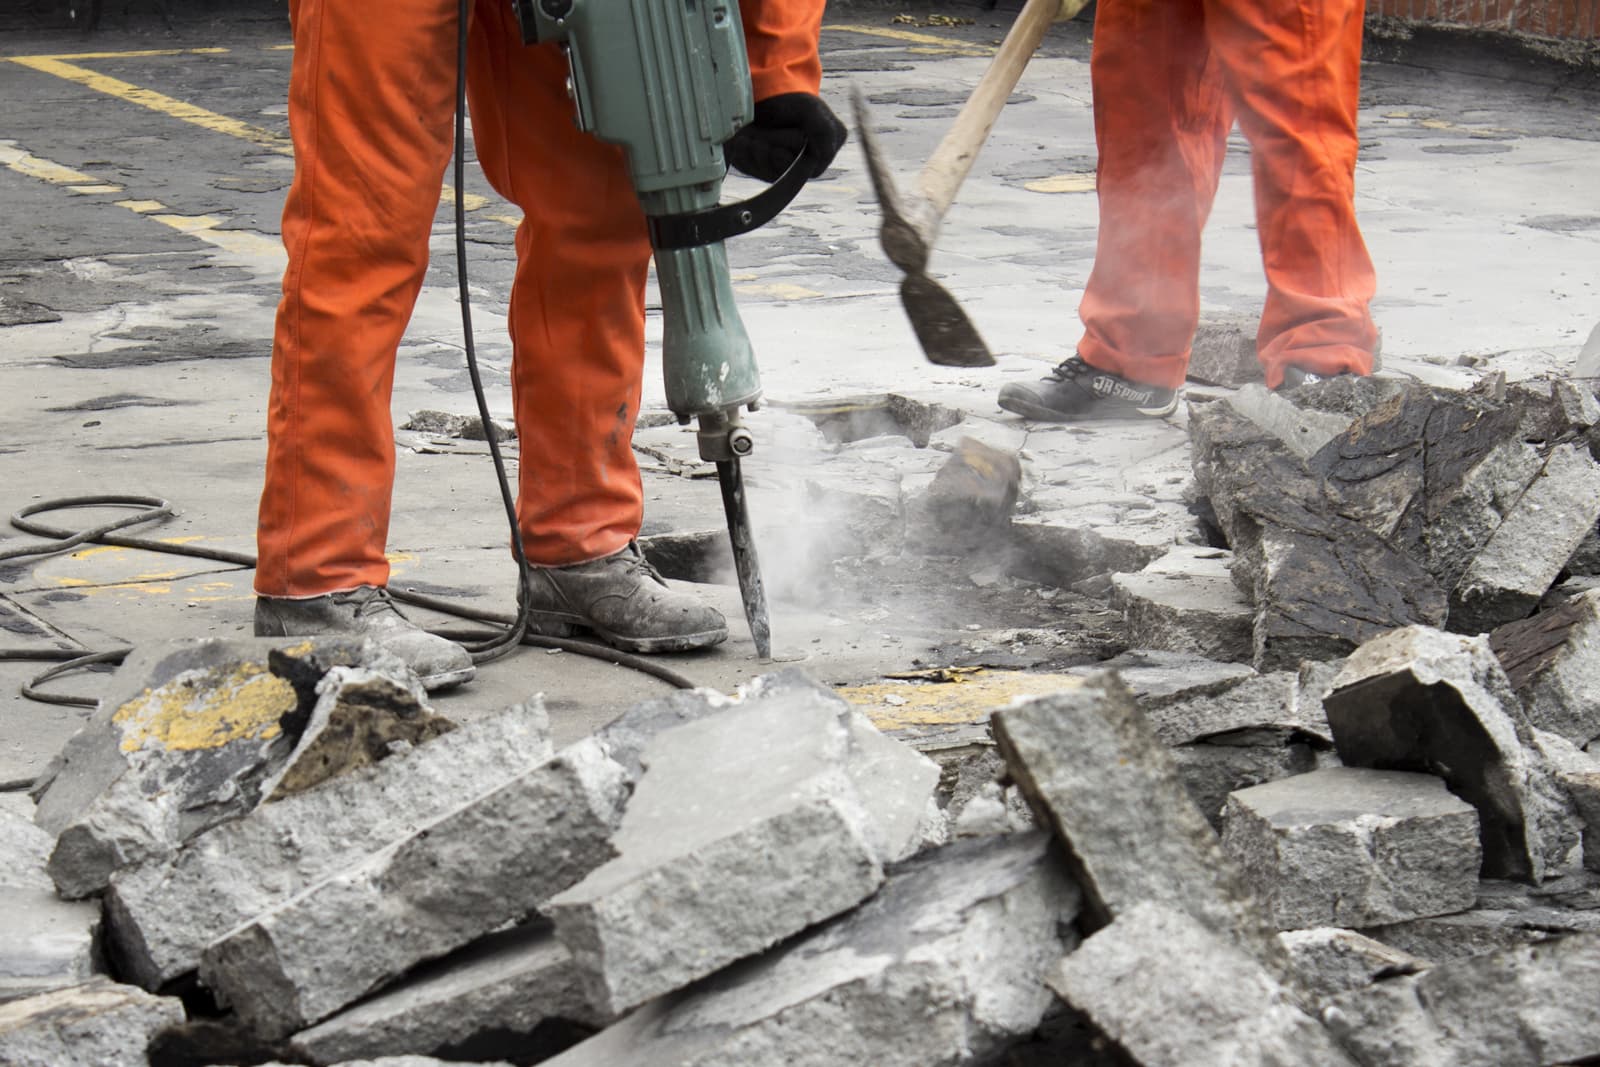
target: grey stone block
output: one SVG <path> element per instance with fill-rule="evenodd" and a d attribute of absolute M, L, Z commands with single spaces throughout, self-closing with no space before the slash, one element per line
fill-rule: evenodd
<path fill-rule="evenodd" d="M 137 983 L 153 990 L 197 967 L 204 947 L 244 922 L 277 907 L 301 891 L 411 833 L 481 791 L 513 779 L 548 759 L 551 753 L 547 717 L 538 702 L 479 719 L 405 753 L 339 777 L 316 788 L 258 808 L 245 818 L 211 830 L 169 862 L 149 864 L 118 873 L 106 897 L 108 933 L 121 965 Z"/>
<path fill-rule="evenodd" d="M 1282 394 L 1270 391 L 1262 384 L 1248 384 L 1225 400 L 1233 409 L 1279 441 L 1292 453 L 1303 460 L 1310 458 L 1350 428 L 1355 419 L 1349 414 L 1302 408 Z"/>
<path fill-rule="evenodd" d="M 1083 1011 L 1143 1067 L 1193 1067 L 1199 1063 L 1240 1067 L 1350 1067 L 1351 1062 L 1316 1021 L 1301 1010 L 1287 988 L 1255 957 L 1179 908 L 1146 900 L 1126 910 L 1111 924 L 1088 937 L 1076 951 L 1063 958 L 1046 981 L 1070 1005 Z"/>
<path fill-rule="evenodd" d="M 10 1067 L 147 1067 L 146 1049 L 157 1032 L 183 1022 L 185 1015 L 179 999 L 153 996 L 139 988 L 99 979 L 91 982 L 0 1005 L 0 1062 Z"/>
<path fill-rule="evenodd" d="M 1431 519 L 1421 534 L 1421 560 L 1446 590 L 1454 587 L 1545 465 L 1536 448 L 1519 439 L 1505 441 L 1489 449 L 1463 476 L 1459 485 L 1449 492 L 1441 494 L 1431 506 Z"/>
<path fill-rule="evenodd" d="M 910 851 L 939 774 L 936 766 L 910 749 L 884 737 L 830 692 L 793 674 L 718 714 L 666 731 L 650 742 L 643 755 L 644 770 L 615 839 L 618 857 L 551 901 L 547 912 L 579 964 L 591 1001 L 602 1014 L 613 1015 L 689 983 L 855 905 L 882 883 L 881 863 Z"/>
<path fill-rule="evenodd" d="M 1263 381 L 1263 371 L 1257 356 L 1256 342 L 1257 316 L 1232 315 L 1223 317 L 1203 318 L 1198 324 L 1192 341 L 1190 358 L 1186 370 L 1187 380 L 1232 388 Z"/>
<path fill-rule="evenodd" d="M 49 835 L 18 813 L 0 808 L 0 917 L 0 1003 L 86 982 L 103 970 L 98 937 L 102 909 L 98 901 L 70 902 L 60 900 L 44 867 L 53 842 Z"/>
<path fill-rule="evenodd" d="M 38 792 L 37 824 L 58 838 L 48 867 L 61 895 L 74 899 L 103 890 L 114 872 L 137 863 L 167 858 L 194 835 L 253 810 L 288 764 L 306 732 L 311 706 L 289 677 L 268 663 L 274 650 L 294 649 L 297 655 L 311 655 L 324 644 L 336 648 L 346 662 L 368 662 L 403 679 L 412 677 L 401 662 L 373 646 L 347 640 L 177 640 L 136 649 L 119 669 L 94 718 L 65 745 Z M 392 738 L 419 737 L 438 731 L 430 716 L 396 717 Z"/>
<path fill-rule="evenodd" d="M 1582 825 L 1547 764 L 1532 747 L 1532 733 L 1509 682 L 1484 637 L 1462 637 L 1423 627 L 1410 627 L 1391 632 L 1362 646 L 1342 667 L 1333 692 L 1324 701 L 1341 761 L 1349 766 L 1419 771 L 1443 777 L 1454 793 L 1478 809 L 1485 877 L 1540 881 L 1567 868 Z"/>
<path fill-rule="evenodd" d="M 1490 635 L 1490 643 L 1517 694 L 1529 721 L 1537 728 L 1559 734 L 1581 748 L 1600 738 L 1600 588 L 1572 597 L 1559 606 L 1495 629 Z"/>
<path fill-rule="evenodd" d="M 1224 817 L 1223 848 L 1237 862 L 1280 929 L 1371 926 L 1466 910 L 1475 902 L 1481 854 L 1476 813 L 1471 806 L 1451 795 L 1440 778 L 1414 773 L 1342 767 L 1331 768 L 1244 789 L 1229 796 Z"/>
<path fill-rule="evenodd" d="M 548 1063 L 549 1067 L 611 1067 L 618 1064 L 685 1067 L 780 1064 L 804 1067 L 870 1063 L 876 1067 L 947 1067 L 995 1060 L 1038 1027 L 1052 1001 L 1042 982 L 1044 973 L 1076 940 L 1070 929 L 1080 900 L 1041 833 L 970 839 L 919 855 L 895 870 L 879 894 L 860 907 L 758 958 L 719 972 L 693 987 L 647 1005 Z"/>
<path fill-rule="evenodd" d="M 1249 662 L 1253 655 L 1254 607 L 1236 587 L 1230 572 L 1231 552 L 1199 546 L 1179 545 L 1134 574 L 1113 574 L 1112 606 L 1123 611 L 1127 644 L 1132 648 L 1185 652 L 1221 661 Z"/>
<path fill-rule="evenodd" d="M 1353 930 L 1321 927 L 1282 932 L 1279 938 L 1299 979 L 1299 987 L 1307 991 L 1317 1002 L 1370 985 L 1380 978 L 1419 972 L 1429 966 L 1427 962 Z"/>
<path fill-rule="evenodd" d="M 1437 963 L 1511 949 L 1565 934 L 1600 933 L 1600 876 L 1581 871 L 1535 887 L 1498 880 L 1480 882 L 1476 907 L 1456 914 L 1414 920 L 1363 930 L 1367 935 L 1417 957 Z"/>
<path fill-rule="evenodd" d="M 1184 669 L 1191 683 L 1190 687 L 1162 695 L 1135 695 L 1159 740 L 1171 746 L 1226 737 L 1247 731 L 1270 730 L 1289 732 L 1331 747 L 1332 739 L 1322 705 L 1323 692 L 1315 683 L 1307 684 L 1298 672 L 1282 671 L 1259 674 L 1252 670 L 1210 682 Z M 1126 682 L 1128 676 L 1119 670 Z"/>
<path fill-rule="evenodd" d="M 1396 978 L 1336 998 L 1322 1010 L 1325 1024 L 1367 1067 L 1386 1067 L 1400 1062 L 1412 1067 L 1546 1067 L 1589 1060 L 1600 1055 L 1600 998 L 1592 994 L 1600 987 L 1600 935 L 1576 935 L 1498 953 L 1445 963 L 1417 975 Z"/>
<path fill-rule="evenodd" d="M 626 784 L 624 769 L 603 755 L 593 738 L 563 749 L 553 759 L 427 823 L 407 838 L 318 883 L 210 944 L 201 956 L 200 978 L 263 1039 L 278 1038 L 316 1023 L 425 960 L 441 956 L 528 914 L 613 856 L 610 838 L 620 815 Z"/>
<path fill-rule="evenodd" d="M 1535 746 L 1555 773 L 1559 784 L 1566 792 L 1583 824 L 1583 865 L 1587 870 L 1600 871 L 1600 757 L 1580 749 L 1562 736 L 1544 731 L 1534 730 Z"/>
<path fill-rule="evenodd" d="M 1229 794 L 1238 790 L 1314 771 L 1329 754 L 1296 732 L 1279 728 L 1255 728 L 1209 737 L 1204 740 L 1175 746 L 1171 751 L 1186 790 L 1200 812 L 1218 833 L 1222 832 L 1224 808 Z"/>
<path fill-rule="evenodd" d="M 1174 531 L 1159 525 L 1088 524 L 1076 510 L 1038 512 L 1016 517 L 1011 526 L 1011 536 L 1017 557 L 1011 572 L 1019 577 L 1063 588 L 1101 574 L 1137 571 L 1166 553 L 1174 542 Z"/>
<path fill-rule="evenodd" d="M 554 1019 L 594 1025 L 578 987 L 577 974 L 571 958 L 546 925 L 530 925 L 491 935 L 442 960 L 422 967 L 402 981 L 296 1035 L 289 1043 L 290 1050 L 309 1064 L 330 1065 L 371 1057 L 436 1053 L 490 1032 L 500 1039 L 528 1042 L 541 1023 Z"/>
<path fill-rule="evenodd" d="M 1465 571 L 1451 593 L 1450 628 L 1459 632 L 1478 633 L 1529 615 L 1586 536 L 1593 531 L 1600 516 L 1600 469 L 1582 444 L 1564 444 L 1553 447 L 1539 473 Z"/>
<path fill-rule="evenodd" d="M 1152 902 L 1189 912 L 1203 926 L 1277 968 L 1285 966 L 1280 951 L 1240 873 L 1223 852 L 1215 834 L 1187 795 L 1172 759 L 1113 673 L 1093 677 L 1079 688 L 1016 704 L 995 713 L 991 725 L 1012 777 L 1040 815 L 1065 843 L 1086 898 L 1086 916 L 1091 929 L 1112 921 L 1139 903 Z"/>

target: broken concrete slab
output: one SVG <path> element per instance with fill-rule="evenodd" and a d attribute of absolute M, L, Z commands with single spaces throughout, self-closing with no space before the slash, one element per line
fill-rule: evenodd
<path fill-rule="evenodd" d="M 1232 552 L 1202 546 L 1178 545 L 1134 574 L 1113 574 L 1112 606 L 1123 612 L 1127 642 L 1130 648 L 1187 652 L 1221 661 L 1250 662 L 1254 652 L 1254 607 L 1235 585 L 1230 568 Z"/>
<path fill-rule="evenodd" d="M 1033 833 L 966 840 L 922 854 L 895 869 L 879 893 L 860 907 L 753 960 L 721 971 L 691 988 L 647 1005 L 548 1063 L 549 1067 L 606 1067 L 629 1062 L 658 1067 L 709 1067 L 713 1064 L 872 1064 L 876 1067 L 946 1067 L 1001 1058 L 1009 1045 L 1031 1036 L 1051 1006 L 1041 978 L 1076 939 L 1071 927 L 1079 904 L 1078 892 L 1064 874 L 1045 834 Z"/>
<path fill-rule="evenodd" d="M 1071 668 L 1068 673 L 1087 678 L 1105 671 L 1113 671 L 1149 717 L 1153 729 L 1160 718 L 1159 710 L 1171 705 L 1228 692 L 1245 680 L 1257 677 L 1257 671 L 1245 664 L 1217 661 L 1197 654 L 1154 650 L 1132 649 L 1094 665 Z"/>
<path fill-rule="evenodd" d="M 0 808 L 0 914 L 6 918 L 0 924 L 0 1003 L 84 983 L 104 971 L 99 944 L 101 909 L 97 901 L 71 902 L 59 900 L 45 867 L 53 842 L 50 835 L 16 812 Z"/>
<path fill-rule="evenodd" d="M 1018 577 L 1062 588 L 1102 574 L 1138 571 L 1167 552 L 1176 541 L 1173 530 L 1161 524 L 1087 524 L 1076 510 L 1034 512 L 1014 518 L 1010 530 L 1015 555 L 1009 572 Z"/>
<path fill-rule="evenodd" d="M 1224 400 L 1237 412 L 1281 442 L 1293 455 L 1305 460 L 1318 453 L 1332 441 L 1349 430 L 1355 418 L 1348 414 L 1321 411 L 1301 407 L 1282 394 L 1267 389 L 1264 385 L 1248 384 Z"/>
<path fill-rule="evenodd" d="M 1298 985 L 1317 1002 L 1357 989 L 1363 988 L 1382 978 L 1419 972 L 1429 966 L 1427 962 L 1352 930 L 1326 927 L 1284 931 L 1278 937 L 1288 954 L 1291 965 L 1299 980 Z"/>
<path fill-rule="evenodd" d="M 1240 866 L 1279 929 L 1371 926 L 1466 910 L 1475 903 L 1481 857 L 1476 810 L 1450 794 L 1441 778 L 1415 773 L 1338 766 L 1240 790 L 1229 796 L 1224 816 L 1223 848 Z"/>
<path fill-rule="evenodd" d="M 1519 439 L 1506 440 L 1490 449 L 1462 475 L 1459 485 L 1428 502 L 1427 524 L 1421 533 L 1421 562 L 1445 590 L 1454 588 L 1545 465 L 1536 448 Z"/>
<path fill-rule="evenodd" d="M 268 660 L 273 650 L 292 649 L 297 656 L 328 642 L 347 658 L 362 659 L 403 678 L 411 673 L 394 657 L 367 643 L 298 639 L 178 640 L 136 649 L 118 670 L 96 715 L 66 745 L 37 789 L 36 823 L 58 838 L 49 867 L 61 895 L 75 899 L 104 889 L 115 870 L 169 856 L 194 835 L 253 810 L 290 759 L 305 730 L 310 711 L 289 679 L 273 670 Z"/>
<path fill-rule="evenodd" d="M 1486 638 L 1454 635 L 1425 627 L 1407 627 L 1367 642 L 1345 663 L 1324 703 L 1340 759 L 1346 766 L 1415 771 L 1442 776 L 1454 793 L 1478 809 L 1485 877 L 1539 881 L 1564 871 L 1579 840 L 1580 821 L 1549 767 L 1532 747 L 1532 730 Z"/>
<path fill-rule="evenodd" d="M 1189 673 L 1190 686 L 1161 695 L 1134 693 L 1156 736 L 1171 747 L 1246 730 L 1263 729 L 1286 729 L 1331 746 L 1332 738 L 1321 702 L 1323 692 L 1302 678 L 1301 672 L 1279 671 L 1262 674 L 1251 670 L 1212 681 Z M 1129 656 L 1106 665 L 1129 661 Z"/>
<path fill-rule="evenodd" d="M 299 1058 L 318 1067 L 380 1056 L 439 1054 L 493 1038 L 496 1046 L 533 1059 L 555 1029 L 561 1039 L 583 1034 L 603 1021 L 592 1017 L 579 990 L 575 965 L 546 924 L 535 923 L 490 935 L 445 958 L 423 966 L 398 983 L 292 1037 L 288 1047 Z"/>
<path fill-rule="evenodd" d="M 1192 1067 L 1196 1064 L 1227 1064 L 1231 1067 L 1271 1067 L 1286 1064 L 1308 1067 L 1350 1067 L 1351 1062 L 1317 1021 L 1300 1009 L 1290 991 L 1253 955 L 1179 906 L 1146 899 L 1121 912 L 1113 923 L 1089 936 L 1077 950 L 1062 959 L 1046 980 L 1064 1001 L 1082 1011 L 1143 1067 Z"/>
<path fill-rule="evenodd" d="M 1205 317 L 1198 324 L 1192 341 L 1190 358 L 1186 368 L 1186 376 L 1189 381 L 1232 388 L 1263 381 L 1264 374 L 1257 355 L 1256 334 L 1258 316 L 1231 315 L 1223 317 Z"/>
<path fill-rule="evenodd" d="M 317 698 L 300 738 L 283 767 L 267 779 L 262 792 L 272 802 L 305 791 L 344 773 L 373 765 L 458 728 L 454 722 L 430 711 L 419 679 L 364 667 L 334 666 L 314 688 Z"/>
<path fill-rule="evenodd" d="M 1023 469 L 1016 453 L 995 448 L 970 437 L 962 437 L 929 482 L 924 493 L 907 500 L 907 543 L 918 551 L 931 554 L 950 554 L 980 549 L 1004 540 L 1017 504 Z"/>
<path fill-rule="evenodd" d="M 1489 636 L 1490 645 L 1515 690 L 1528 719 L 1534 726 L 1560 735 L 1581 748 L 1600 737 L 1600 588 L 1571 598 L 1559 606 L 1495 629 Z"/>
<path fill-rule="evenodd" d="M 1600 871 L 1600 757 L 1580 749 L 1563 736 L 1536 729 L 1534 733 L 1535 746 L 1554 771 L 1560 785 L 1566 792 L 1584 825 L 1583 836 L 1583 865 L 1590 871 Z"/>
<path fill-rule="evenodd" d="M 1574 935 L 1493 954 L 1441 964 L 1419 974 L 1393 978 L 1334 999 L 1323 1009 L 1323 1021 L 1362 1064 L 1375 1067 L 1404 1063 L 1413 1067 L 1542 1067 L 1586 1061 L 1600 1055 L 1600 998 L 1591 994 L 1600 987 L 1600 935 Z"/>
<path fill-rule="evenodd" d="M 1551 449 L 1540 472 L 1465 571 L 1451 593 L 1450 628 L 1459 632 L 1482 633 L 1530 614 L 1586 536 L 1594 530 L 1600 517 L 1600 467 L 1582 444 L 1560 444 Z"/>
<path fill-rule="evenodd" d="M 1105 925 L 1140 903 L 1153 902 L 1187 911 L 1205 928 L 1275 966 L 1283 965 L 1280 951 L 1240 872 L 1223 852 L 1214 833 L 1185 791 L 1171 756 L 1156 737 L 1115 674 L 1094 675 L 1079 688 L 1025 701 L 995 713 L 991 725 L 1012 777 L 1041 817 L 1065 843 L 1077 878 L 1086 895 L 1085 916 L 1090 930 Z"/>
<path fill-rule="evenodd" d="M 0 1005 L 0 1062 L 12 1067 L 147 1067 L 146 1049 L 160 1030 L 183 1022 L 185 1015 L 181 1002 L 175 998 L 153 996 L 138 987 L 97 980 Z"/>
<path fill-rule="evenodd" d="M 1295 731 L 1278 728 L 1258 728 L 1241 730 L 1209 737 L 1204 740 L 1175 746 L 1171 751 L 1186 790 L 1198 809 L 1217 833 L 1222 832 L 1225 806 L 1229 794 L 1237 790 L 1312 772 L 1323 766 L 1331 754 Z"/>
<path fill-rule="evenodd" d="M 106 897 L 108 931 L 120 968 L 131 978 L 152 991 L 198 966 L 203 948 L 235 927 L 284 903 L 302 890 L 360 861 L 458 806 L 464 798 L 509 781 L 547 760 L 551 756 L 548 722 L 542 703 L 536 700 L 474 721 L 405 753 L 257 809 L 243 819 L 210 830 L 172 860 L 119 872 Z"/>
<path fill-rule="evenodd" d="M 1600 933 L 1600 878 L 1585 870 L 1533 887 L 1518 883 L 1493 880 L 1480 882 L 1477 905 L 1469 911 L 1371 928 L 1362 932 L 1398 949 L 1436 963 L 1506 950 L 1571 933 Z"/>
<path fill-rule="evenodd" d="M 665 731 L 649 743 L 641 757 L 645 768 L 614 841 L 619 856 L 549 902 L 547 912 L 578 964 L 592 1004 L 602 1015 L 614 1015 L 682 986 L 856 905 L 881 885 L 883 861 L 908 851 L 939 775 L 934 763 L 882 736 L 833 694 L 797 674 L 714 716 Z M 877 812 L 886 806 L 891 819 L 882 823 Z"/>
<path fill-rule="evenodd" d="M 390 981 L 421 961 L 441 956 L 507 924 L 518 921 L 614 855 L 609 838 L 619 819 L 627 782 L 623 768 L 606 757 L 592 738 L 559 751 L 551 760 L 425 824 L 403 840 L 315 884 L 208 945 L 201 957 L 200 978 L 264 1040 L 304 1029 Z"/>

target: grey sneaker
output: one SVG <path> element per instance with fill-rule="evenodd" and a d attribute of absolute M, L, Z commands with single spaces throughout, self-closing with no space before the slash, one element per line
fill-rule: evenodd
<path fill-rule="evenodd" d="M 622 550 L 602 559 L 565 567 L 531 569 L 531 625 L 537 632 L 551 636 L 570 636 L 586 630 L 616 648 L 641 653 L 685 651 L 713 646 L 727 639 L 728 631 L 724 616 L 692 595 L 673 590 L 646 559 L 634 541 Z"/>
<path fill-rule="evenodd" d="M 468 653 L 459 644 L 428 633 L 400 613 L 386 589 L 365 585 L 354 590 L 307 598 L 256 597 L 254 623 L 255 635 L 263 637 L 338 635 L 366 636 L 404 661 L 419 677 L 425 689 L 432 691 L 447 689 L 471 680 L 476 670 Z"/>
<path fill-rule="evenodd" d="M 1059 422 L 1087 420 L 1168 416 L 1176 409 L 1179 391 L 1136 382 L 1113 373 L 1097 369 L 1074 355 L 1054 368 L 1048 377 L 1035 384 L 1010 383 L 1001 388 L 997 402 L 1002 409 L 1036 420 Z"/>

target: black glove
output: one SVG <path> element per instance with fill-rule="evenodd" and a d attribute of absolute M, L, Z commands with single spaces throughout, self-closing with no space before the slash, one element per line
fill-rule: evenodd
<path fill-rule="evenodd" d="M 724 146 L 725 157 L 731 167 L 759 180 L 771 182 L 780 177 L 804 147 L 812 163 L 810 177 L 817 177 L 825 171 L 847 138 L 847 128 L 817 95 L 796 92 L 773 96 L 755 103 L 753 120 L 738 131 Z"/>

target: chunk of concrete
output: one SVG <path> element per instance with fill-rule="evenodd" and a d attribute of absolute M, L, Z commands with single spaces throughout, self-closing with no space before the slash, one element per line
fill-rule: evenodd
<path fill-rule="evenodd" d="M 1186 793 L 1172 759 L 1115 675 L 1107 672 L 1087 680 L 1081 687 L 1019 703 L 995 713 L 991 724 L 1010 773 L 1045 823 L 1064 841 L 1086 898 L 1086 918 L 1092 929 L 1117 919 L 1138 903 L 1153 902 L 1189 912 L 1205 928 L 1275 966 L 1283 966 L 1281 953 L 1238 869 L 1223 852 L 1214 833 Z"/>
<path fill-rule="evenodd" d="M 137 987 L 117 984 L 103 978 L 97 980 L 0 1005 L 0 1062 L 12 1067 L 147 1067 L 146 1050 L 157 1032 L 183 1022 L 185 1016 L 181 1002 L 175 998 L 154 996 Z"/>
<path fill-rule="evenodd" d="M 1348 414 L 1321 411 L 1300 407 L 1283 394 L 1269 390 L 1262 384 L 1248 384 L 1225 400 L 1233 409 L 1278 440 L 1292 453 L 1303 460 L 1312 456 L 1349 429 L 1355 420 Z"/>
<path fill-rule="evenodd" d="M 1583 1062 L 1600 1055 L 1600 998 L 1592 994 L 1600 985 L 1600 935 L 1575 935 L 1489 955 L 1440 964 L 1420 974 L 1394 978 L 1336 998 L 1322 1010 L 1325 1024 L 1367 1067 L 1386 1067 L 1398 1063 L 1423 1067 L 1536 1067 Z"/>
<path fill-rule="evenodd" d="M 1481 856 L 1476 811 L 1449 793 L 1442 780 L 1424 774 L 1337 767 L 1263 784 L 1230 794 L 1224 816 L 1223 848 L 1240 866 L 1279 929 L 1370 926 L 1466 910 L 1475 902 Z"/>
<path fill-rule="evenodd" d="M 883 736 L 834 695 L 797 675 L 717 715 L 668 730 L 651 741 L 641 758 L 645 769 L 615 839 L 618 857 L 548 903 L 559 936 L 577 959 L 592 1003 L 603 1015 L 614 1015 L 700 978 L 855 905 L 882 884 L 882 862 L 908 852 L 939 775 L 936 765 Z"/>
<path fill-rule="evenodd" d="M 950 456 L 930 480 L 925 492 L 907 502 L 907 543 L 925 553 L 948 554 L 983 548 L 1004 538 L 1017 503 L 1022 477 L 1022 466 L 1016 452 L 993 447 L 972 437 L 961 437 Z"/>
<path fill-rule="evenodd" d="M 310 1065 L 334 1065 L 358 1059 L 400 1055 L 439 1054 L 490 1034 L 501 1048 L 511 1045 L 533 1052 L 541 1027 L 560 1021 L 591 1028 L 601 1021 L 591 1016 L 582 997 L 572 959 L 545 924 L 533 924 L 490 935 L 445 958 L 421 967 L 398 983 L 292 1037 L 288 1048 Z"/>
<path fill-rule="evenodd" d="M 1446 590 L 1454 588 L 1476 557 L 1505 520 L 1545 464 L 1537 449 L 1520 439 L 1506 440 L 1491 448 L 1463 476 L 1459 485 L 1437 496 L 1429 505 L 1430 519 L 1421 534 L 1421 561 Z"/>
<path fill-rule="evenodd" d="M 0 1003 L 84 983 L 103 971 L 98 935 L 102 911 L 97 901 L 69 902 L 60 900 L 44 867 L 53 843 L 50 835 L 16 812 L 0 808 L 0 916 Z"/>
<path fill-rule="evenodd" d="M 1540 881 L 1563 870 L 1579 840 L 1581 823 L 1546 762 L 1531 747 L 1533 735 L 1509 682 L 1484 637 L 1461 637 L 1425 627 L 1410 627 L 1391 632 L 1362 646 L 1344 665 L 1325 704 L 1340 760 L 1347 766 L 1416 771 L 1441 776 L 1454 793 L 1478 809 L 1485 877 Z"/>
<path fill-rule="evenodd" d="M 262 1038 L 272 1040 L 315 1024 L 425 960 L 439 957 L 534 911 L 614 855 L 609 839 L 619 819 L 627 782 L 623 768 L 603 755 L 597 742 L 587 738 L 559 752 L 553 759 L 425 824 L 403 840 L 311 886 L 265 914 L 259 915 L 210 944 L 201 956 L 200 978 Z"/>
<path fill-rule="evenodd" d="M 1317 1002 L 1370 985 L 1381 978 L 1420 972 L 1430 966 L 1427 962 L 1355 931 L 1337 928 L 1321 927 L 1286 931 L 1278 936 L 1288 955 L 1291 965 L 1299 980 L 1299 987 L 1307 991 Z"/>
<path fill-rule="evenodd" d="M 1489 635 L 1490 644 L 1517 694 L 1529 721 L 1536 727 L 1558 734 L 1581 748 L 1600 738 L 1600 588 L 1572 597 L 1555 608 L 1497 628 Z"/>
<path fill-rule="evenodd" d="M 1286 1064 L 1322 1067 L 1349 1067 L 1352 1063 L 1323 1028 L 1297 1005 L 1291 993 L 1257 958 L 1178 907 L 1145 900 L 1122 912 L 1113 923 L 1089 936 L 1077 950 L 1062 959 L 1046 981 L 1070 1005 L 1084 1012 L 1143 1067 L 1192 1067 L 1197 1064 L 1227 1064 L 1231 1067 L 1275 1067 Z"/>
<path fill-rule="evenodd" d="M 1560 785 L 1566 792 L 1584 825 L 1583 836 L 1583 862 L 1585 869 L 1600 872 L 1600 757 L 1578 748 L 1563 736 L 1535 729 L 1535 747 L 1554 771 Z"/>
<path fill-rule="evenodd" d="M 178 640 L 136 649 L 117 672 L 95 716 L 66 745 L 37 792 L 36 822 L 58 839 L 48 867 L 60 893 L 70 900 L 103 890 L 114 872 L 140 862 L 165 858 L 198 833 L 253 810 L 288 763 L 304 735 L 310 711 L 291 682 L 268 665 L 271 651 L 285 647 L 310 653 L 321 640 Z M 353 658 L 368 660 L 405 678 L 410 673 L 399 660 L 372 645 L 343 640 L 331 642 Z"/>
<path fill-rule="evenodd" d="M 1367 929 L 1361 932 L 1410 954 L 1437 963 L 1516 948 L 1565 934 L 1600 933 L 1600 877 L 1582 870 L 1535 887 L 1494 879 L 1480 883 L 1477 904 L 1472 909 L 1451 915 L 1431 917 Z"/>
<path fill-rule="evenodd" d="M 1186 652 L 1221 661 L 1249 662 L 1253 655 L 1254 607 L 1236 586 L 1230 572 L 1231 552 L 1201 546 L 1179 545 L 1134 574 L 1113 574 L 1112 606 L 1123 612 L 1127 645 L 1133 648 Z"/>
<path fill-rule="evenodd" d="M 1582 444 L 1563 444 L 1552 447 L 1541 470 L 1464 573 L 1451 592 L 1450 628 L 1459 632 L 1481 633 L 1530 614 L 1600 517 L 1600 468 Z"/>
<path fill-rule="evenodd" d="M 1076 510 L 1038 512 L 1017 517 L 1009 528 L 1016 556 L 1010 571 L 1018 577 L 1062 588 L 1102 574 L 1137 571 L 1166 553 L 1174 542 L 1173 530 L 1157 525 L 1088 524 Z"/>
<path fill-rule="evenodd" d="M 1262 381 L 1264 374 L 1257 355 L 1256 336 L 1257 316 L 1230 315 L 1202 319 L 1197 326 L 1192 342 L 1190 359 L 1186 367 L 1186 376 L 1189 381 L 1232 388 Z"/>
<path fill-rule="evenodd" d="M 876 1067 L 946 1067 L 1001 1059 L 1008 1046 L 1034 1033 L 1052 1002 L 1041 981 L 1048 968 L 1076 942 L 1072 927 L 1080 896 L 1060 868 L 1046 835 L 1038 832 L 963 841 L 919 855 L 895 870 L 877 896 L 843 916 L 763 955 L 721 971 L 689 989 L 646 1005 L 582 1044 L 547 1062 L 550 1067 L 612 1067 L 617 1064 L 649 1064 L 653 1067 L 710 1067 L 714 1064 L 872 1064 Z"/>
<path fill-rule="evenodd" d="M 1212 684 L 1190 674 L 1194 686 L 1166 694 L 1135 695 L 1156 736 L 1169 747 L 1255 730 L 1287 730 L 1331 747 L 1332 739 L 1321 702 L 1323 692 L 1294 671 L 1280 671 L 1261 674 L 1251 670 Z"/>
<path fill-rule="evenodd" d="M 407 752 L 256 809 L 244 818 L 209 831 L 174 859 L 119 872 L 106 896 L 108 932 L 120 966 L 134 981 L 153 990 L 198 967 L 203 948 L 239 925 L 282 904 L 302 890 L 358 862 L 457 807 L 463 799 L 505 783 L 546 761 L 551 755 L 547 715 L 538 700 L 475 720 Z"/>

